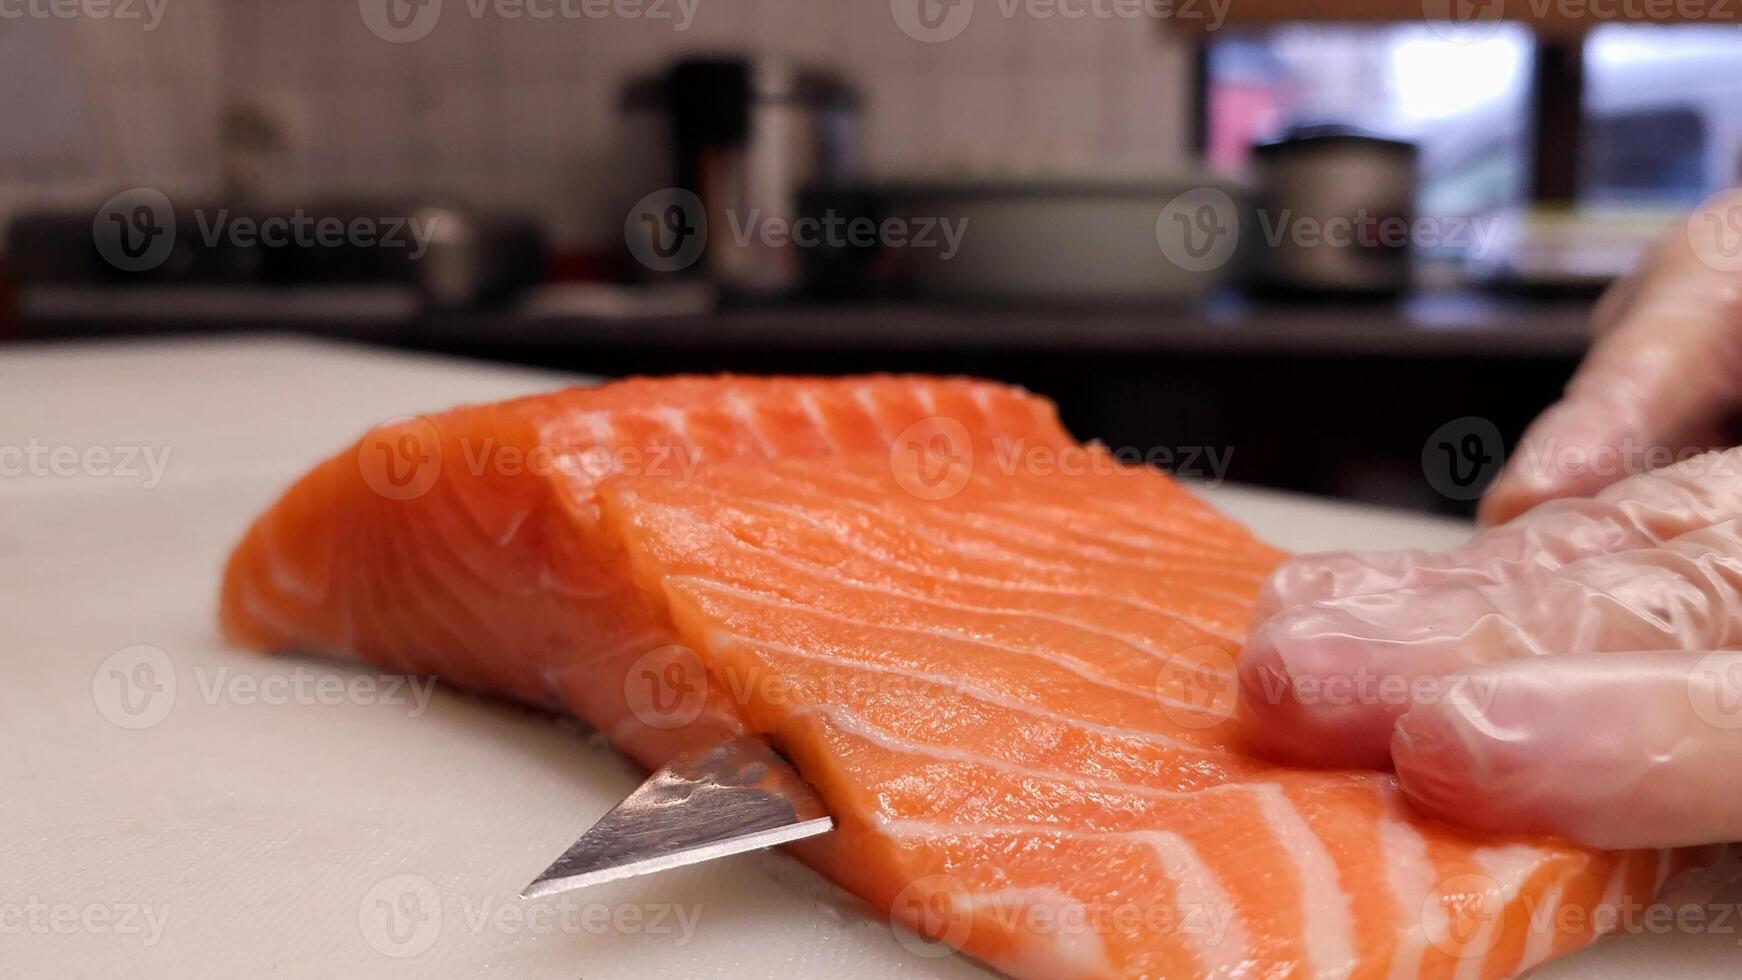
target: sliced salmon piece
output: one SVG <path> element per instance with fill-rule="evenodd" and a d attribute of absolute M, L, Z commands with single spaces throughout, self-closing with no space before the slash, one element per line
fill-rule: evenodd
<path fill-rule="evenodd" d="M 907 926 L 1019 977 L 1501 977 L 1588 942 L 1605 919 L 1590 910 L 1640 900 L 1697 855 L 1683 852 L 1598 853 L 1544 841 L 1468 837 L 1414 815 L 1388 776 L 1279 769 L 1247 753 L 1232 722 L 1233 664 L 1260 582 L 1282 556 L 1157 472 L 1127 468 L 1068 439 L 1049 404 L 1017 390 L 973 381 L 881 377 L 843 380 L 708 378 L 631 381 L 390 422 L 314 470 L 253 525 L 226 568 L 220 615 L 228 636 L 250 647 L 343 654 L 576 713 L 647 767 L 735 732 L 759 731 L 782 748 L 828 801 L 839 831 L 795 847 L 801 857 Z"/>
<path fill-rule="evenodd" d="M 1260 580 L 1279 555 L 1154 471 L 1105 464 L 1078 475 L 1003 472 L 983 457 L 949 500 L 917 499 L 885 458 L 711 466 L 689 483 L 615 476 L 599 489 L 607 529 L 622 539 L 636 583 L 665 604 L 678 633 L 754 729 L 773 740 L 821 792 L 839 822 L 836 833 L 797 847 L 806 860 L 912 928 L 1019 977 L 1506 977 L 1591 940 L 1608 911 L 1636 908 L 1691 853 L 1599 853 L 1551 841 L 1471 837 L 1411 812 L 1388 774 L 1297 771 L 1268 765 L 1244 753 L 1230 722 L 1233 656 Z"/>
<path fill-rule="evenodd" d="M 619 548 L 601 532 L 595 489 L 604 476 L 623 472 L 686 483 L 704 461 L 870 453 L 889 459 L 892 447 L 995 453 L 1073 445 L 1050 403 L 1011 387 L 971 380 L 879 376 L 842 379 L 708 377 L 631 380 L 397 420 L 381 426 L 307 475 L 255 523 L 229 559 L 219 608 L 225 634 L 245 647 L 355 656 L 395 671 L 435 674 L 465 686 L 571 711 L 601 729 L 620 749 L 651 769 L 677 753 L 743 730 L 738 709 L 709 684 L 693 657 L 681 656 L 662 607 L 631 585 Z"/>

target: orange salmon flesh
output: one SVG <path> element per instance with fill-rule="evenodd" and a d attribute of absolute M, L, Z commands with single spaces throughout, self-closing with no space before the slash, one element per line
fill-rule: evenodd
<path fill-rule="evenodd" d="M 645 767 L 746 731 L 766 736 L 820 792 L 837 821 L 836 832 L 792 847 L 799 857 L 928 942 L 956 948 L 1014 977 L 1506 977 L 1621 927 L 1673 872 L 1717 857 L 1711 850 L 1598 852 L 1549 840 L 1469 836 L 1412 813 L 1388 774 L 1280 768 L 1244 751 L 1233 715 L 1234 663 L 1260 583 L 1283 556 L 1161 474 L 1073 441 L 1049 402 L 1014 388 L 974 380 L 877 376 L 845 379 L 643 378 L 388 422 L 304 477 L 249 530 L 225 569 L 219 618 L 232 641 L 255 649 L 343 655 L 578 715 Z M 937 950 L 904 936 L 921 956 Z"/>

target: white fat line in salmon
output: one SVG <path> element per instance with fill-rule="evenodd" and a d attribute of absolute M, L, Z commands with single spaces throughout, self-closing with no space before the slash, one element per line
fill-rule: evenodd
<path fill-rule="evenodd" d="M 1041 568 L 1081 574 L 1081 569 L 1052 559 L 1025 555 L 1016 549 L 1037 547 L 1036 535 L 1044 545 L 1064 546 L 1055 533 L 1030 526 L 1022 528 L 1026 536 L 1012 530 L 1014 526 L 1022 523 L 1020 510 L 1003 511 L 1013 518 L 990 524 L 983 516 L 962 514 L 945 508 L 929 507 L 918 513 L 900 508 L 906 506 L 899 497 L 886 497 L 877 505 L 846 498 L 830 500 L 831 505 L 845 506 L 894 522 L 925 540 L 948 548 L 951 544 L 925 529 L 925 522 L 932 521 L 951 527 L 971 530 L 996 546 L 1001 546 L 1010 559 Z M 1225 562 L 1228 543 L 1185 539 L 1184 545 L 1170 545 L 1156 552 L 1165 557 L 1198 557 L 1208 561 Z M 1179 571 L 1153 562 L 1111 555 L 1103 551 L 1083 555 L 1099 562 L 1147 572 Z M 789 476 L 770 472 L 766 476 L 784 488 L 793 488 L 801 497 L 816 493 L 814 485 L 801 483 L 794 488 Z M 1223 571 L 1219 573 L 1258 584 L 1268 577 L 1267 569 L 1263 572 Z M 850 474 L 838 474 L 843 481 L 877 495 L 884 492 L 874 484 L 861 482 Z M 1193 591 L 1244 602 L 1247 598 L 1202 587 Z M 1108 544 L 1122 543 L 1103 534 L 1084 532 L 1086 536 Z"/>
<path fill-rule="evenodd" d="M 462 453 L 467 471 L 472 477 L 482 477 L 487 474 L 502 477 L 563 475 L 575 478 L 584 477 L 598 479 L 617 474 L 664 477 L 675 476 L 685 487 L 693 482 L 696 471 L 703 461 L 700 450 L 669 445 L 646 447 L 632 445 L 612 447 L 601 445 L 582 447 L 541 444 L 528 449 L 510 445 L 499 445 L 492 436 L 475 444 L 471 439 L 460 439 Z"/>
<path fill-rule="evenodd" d="M 1194 937 L 1204 949 L 1222 949 L 1232 963 L 1249 955 L 1244 929 L 1240 926 L 1233 902 L 1210 867 L 1203 862 L 1189 842 L 1173 832 L 1158 830 L 1111 832 L 1086 831 L 1046 824 L 952 824 L 939 821 L 874 817 L 872 823 L 877 832 L 893 839 L 920 839 L 932 841 L 953 837 L 1036 836 L 1102 843 L 1123 841 L 1152 850 L 1177 892 L 1172 900 L 1130 904 L 1157 909 L 1168 932 Z M 977 892 L 963 887 L 970 899 L 995 896 L 997 892 Z M 1072 899 L 1085 907 L 1098 900 Z M 1095 921 L 1094 917 L 1084 917 L 1083 922 Z"/>
<path fill-rule="evenodd" d="M 1042 650 L 983 640 L 968 634 L 934 628 L 881 622 L 867 622 L 794 601 L 782 596 L 754 592 L 722 583 L 690 576 L 670 576 L 666 581 L 725 593 L 737 599 L 755 604 L 772 605 L 788 611 L 817 617 L 829 621 L 876 630 L 928 637 L 987 648 L 1003 653 L 1013 653 L 1052 664 L 1078 676 L 1090 684 L 1148 701 L 1158 701 L 1185 710 L 1203 712 L 1206 707 L 1159 697 L 1153 689 L 1124 683 L 1088 668 L 1083 661 Z"/>
<path fill-rule="evenodd" d="M 1208 476 L 1211 486 L 1223 483 L 1234 453 L 1233 447 L 1189 446 L 1144 448 L 1132 446 L 1110 447 L 1097 442 L 1074 446 L 1031 445 L 1023 437 L 993 439 L 993 460 L 998 471 L 1005 476 L 1021 474 L 1039 477 L 1058 475 L 1069 477 L 1142 475 L 1146 466 L 1170 472 L 1176 476 L 1196 479 Z M 1199 463 L 1208 463 L 1207 474 Z"/>
<path fill-rule="evenodd" d="M 961 679 L 924 671 L 890 667 L 814 653 L 779 641 L 754 638 L 721 630 L 710 635 L 710 648 L 716 649 L 733 640 L 752 649 L 764 648 L 799 659 L 874 672 L 895 673 L 930 681 L 939 687 L 951 690 L 968 698 L 1016 712 L 1057 722 L 1086 731 L 1146 742 L 1182 752 L 1219 757 L 1235 757 L 1229 749 L 1194 744 L 1148 730 L 1109 726 L 1067 715 L 994 692 Z"/>
<path fill-rule="evenodd" d="M 748 432 L 765 458 L 778 459 L 782 454 L 767 437 L 758 424 L 753 404 L 750 399 L 741 393 L 732 393 L 724 397 L 723 402 L 727 407 L 730 415 Z"/>
<path fill-rule="evenodd" d="M 826 443 L 831 454 L 839 453 L 841 446 L 831 433 L 831 427 L 825 414 L 817 403 L 812 390 L 806 389 L 798 392 L 797 401 L 815 431 Z"/>
<path fill-rule="evenodd" d="M 1085 498 L 1078 496 L 1071 499 L 1071 506 L 1089 508 L 1120 522 L 1130 524 L 1150 532 L 1159 538 L 1187 546 L 1194 545 L 1201 546 L 1217 556 L 1231 542 L 1225 537 L 1208 537 L 1184 534 L 1180 527 L 1150 523 L 1122 506 L 1093 497 Z M 879 499 L 881 503 L 901 502 L 901 497 L 888 497 L 885 488 L 873 480 L 852 472 L 830 472 L 829 476 L 866 491 Z M 1219 519 L 1195 498 L 1187 496 L 1192 508 L 1175 511 L 1192 524 Z M 969 477 L 970 484 L 985 489 L 995 489 L 992 478 L 976 467 Z M 781 473 L 766 474 L 783 485 L 790 486 L 790 478 Z M 934 508 L 928 512 L 940 517 L 960 516 L 953 512 Z M 1110 542 L 1117 540 L 1104 535 L 1092 535 Z M 801 484 L 798 490 L 815 489 L 807 484 Z M 1243 534 L 1239 541 L 1246 544 L 1251 538 Z M 997 444 L 1006 446 L 1012 440 L 999 440 Z M 888 510 L 873 508 L 874 512 L 890 514 Z M 861 501 L 846 501 L 864 506 L 870 506 Z M 995 508 L 1000 506 L 995 500 L 992 504 Z"/>
<path fill-rule="evenodd" d="M 911 741 L 873 724 L 848 708 L 835 704 L 816 703 L 795 707 L 792 716 L 820 715 L 841 730 L 892 752 L 984 767 L 1016 776 L 1055 780 L 1081 788 L 1086 787 L 1156 799 L 1184 799 L 1223 793 L 1249 793 L 1262 784 L 1227 782 L 1192 790 L 1169 790 L 1059 770 L 1037 768 L 961 749 Z"/>
<path fill-rule="evenodd" d="M 787 556 L 740 538 L 734 538 L 733 546 L 750 550 L 770 561 L 799 572 L 832 577 L 831 583 L 936 608 L 1057 623 L 1093 635 L 1113 640 L 1157 661 L 1159 665 L 1197 668 L 1203 665 L 1155 648 L 1146 640 L 1106 630 L 1073 618 L 1026 609 L 956 603 L 841 574 L 838 570 Z M 859 548 L 850 540 L 842 540 L 842 547 L 882 567 L 897 567 L 935 582 L 943 583 L 943 579 L 934 572 L 898 566 Z M 685 521 L 699 527 L 701 523 L 683 509 L 643 501 L 641 506 Z M 1199 628 L 1205 635 L 1234 643 L 1233 638 L 1207 629 Z M 1215 678 L 1232 679 L 1233 673 L 1210 670 Z M 969 576 L 959 576 L 953 582 L 973 581 Z"/>
<path fill-rule="evenodd" d="M 971 573 L 951 576 L 957 581 L 1012 591 L 1091 599 L 1125 605 L 1167 618 L 1231 643 L 1239 643 L 1242 639 L 1229 632 L 1187 617 L 1180 612 L 1163 607 L 1134 596 L 1100 592 L 1083 588 L 1071 588 L 1028 581 L 1014 582 Z M 837 535 L 844 546 L 875 560 L 934 578 L 938 576 L 930 570 L 899 560 L 885 560 L 873 553 L 857 547 L 851 537 Z M 1081 576 L 1081 570 L 1059 562 L 1034 559 L 1012 554 L 1011 558 L 1036 568 Z M 905 528 L 908 533 L 940 548 L 954 548 L 953 543 L 933 533 L 919 523 L 906 523 Z M 756 502 L 782 513 L 797 516 L 825 531 L 829 529 L 802 510 L 757 499 Z M 839 505 L 888 520 L 901 520 L 900 516 L 850 500 L 838 500 Z M 1186 593 L 1199 592 L 1214 598 L 1218 596 L 1208 590 L 1185 588 Z"/>
<path fill-rule="evenodd" d="M 1354 923 L 1349 894 L 1342 888 L 1340 872 L 1322 837 L 1310 827 L 1293 802 L 1276 784 L 1256 784 L 1255 794 L 1261 815 L 1296 866 L 1301 891 L 1307 966 L 1314 975 L 1347 976 L 1360 962 L 1354 946 Z"/>

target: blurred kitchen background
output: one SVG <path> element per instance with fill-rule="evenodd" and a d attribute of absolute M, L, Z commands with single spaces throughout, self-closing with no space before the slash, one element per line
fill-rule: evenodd
<path fill-rule="evenodd" d="M 1742 161 L 1742 37 L 1728 4 L 1612 5 L 1612 16 L 1708 17 L 1704 25 L 1604 21 L 1584 2 L 1332 0 L 1307 8 L 1263 0 L 8 0 L 0 15 L 0 341 L 283 331 L 594 373 L 948 371 L 1016 380 L 1058 400 L 1073 430 L 1204 475 L 1426 509 L 1466 513 L 1480 485 L 1434 476 L 1441 451 L 1480 471 L 1559 390 L 1588 343 L 1586 315 L 1599 288 L 1634 262 L 1646 241 L 1714 192 L 1737 182 Z"/>

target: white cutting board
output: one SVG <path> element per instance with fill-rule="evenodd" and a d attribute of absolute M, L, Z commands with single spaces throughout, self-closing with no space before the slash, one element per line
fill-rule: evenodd
<path fill-rule="evenodd" d="M 409 689 L 334 691 L 334 676 L 361 686 L 375 675 L 347 665 L 255 656 L 225 648 L 211 624 L 220 563 L 245 524 L 301 472 L 385 417 L 546 389 L 560 376 L 301 341 L 256 339 L 0 348 L 0 447 L 36 448 L 37 460 L 0 459 L 31 471 L 0 480 L 0 711 L 10 743 L 0 755 L 0 976 L 608 978 L 985 977 L 964 959 L 918 956 L 852 901 L 785 857 L 759 854 L 529 904 L 514 898 L 520 887 L 638 781 L 636 774 L 575 728 L 527 711 L 439 690 L 423 703 Z M 1461 524 L 1226 488 L 1208 495 L 1271 541 L 1291 547 L 1446 545 L 1467 533 Z M 57 475 L 54 448 L 114 448 L 108 468 L 137 446 L 165 465 L 155 482 L 142 456 L 128 473 Z"/>

